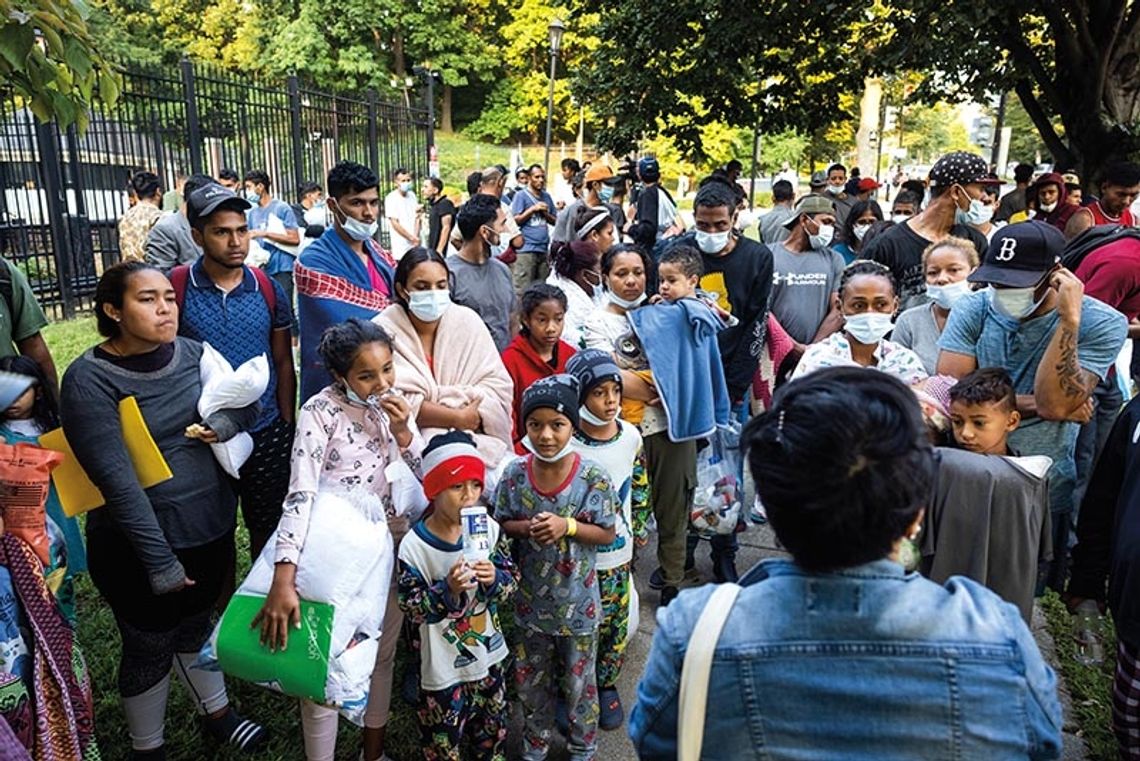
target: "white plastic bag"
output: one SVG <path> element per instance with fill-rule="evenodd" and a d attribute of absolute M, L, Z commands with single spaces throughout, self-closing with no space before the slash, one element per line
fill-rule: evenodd
<path fill-rule="evenodd" d="M 198 411 L 203 419 L 222 409 L 239 409 L 257 402 L 265 392 L 269 382 L 269 369 L 268 358 L 263 354 L 248 360 L 235 370 L 224 357 L 208 343 L 204 343 L 200 367 L 202 391 L 198 404 Z M 253 439 L 248 433 L 243 432 L 227 441 L 212 444 L 211 448 L 217 460 L 231 477 L 238 478 L 240 469 L 251 455 L 253 448 Z"/>
<path fill-rule="evenodd" d="M 736 422 L 726 426 L 719 426 L 711 438 L 708 446 L 698 452 L 697 463 L 697 481 L 690 518 L 692 527 L 703 537 L 732 534 L 740 530 L 743 499 L 743 490 L 740 482 L 741 460 L 739 449 L 740 427 Z"/>
<path fill-rule="evenodd" d="M 275 542 L 270 540 L 238 590 L 198 657 L 197 668 L 225 671 L 243 679 L 256 668 L 263 676 L 252 680 L 265 687 L 330 705 L 355 724 L 361 726 L 378 649 L 394 563 L 393 545 L 381 503 L 374 495 L 358 492 L 320 492 L 314 499 L 305 543 L 298 560 L 296 588 L 303 603 L 318 603 L 332 608 L 332 618 L 321 632 L 315 631 L 303 614 L 302 630 L 291 633 L 287 652 L 298 646 L 309 653 L 312 668 L 324 675 L 322 694 L 297 695 L 287 688 L 289 674 L 273 673 L 272 662 L 266 670 L 266 652 L 252 636 L 241 647 L 245 651 L 233 652 L 234 645 L 218 635 L 226 624 L 249 627 L 249 597 L 264 598 L 270 590 L 273 578 Z M 226 617 L 239 610 L 244 618 L 231 622 Z M 323 648 L 315 648 L 320 634 L 328 644 Z"/>

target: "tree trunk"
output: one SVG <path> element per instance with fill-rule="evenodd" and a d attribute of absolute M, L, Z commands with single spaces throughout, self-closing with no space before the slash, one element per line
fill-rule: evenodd
<path fill-rule="evenodd" d="M 452 113 L 453 90 L 452 86 L 444 83 L 441 107 L 440 126 L 440 131 L 449 134 L 453 132 Z"/>
<path fill-rule="evenodd" d="M 882 95 L 882 81 L 876 78 L 864 78 L 864 92 L 860 102 L 860 116 L 859 125 L 856 135 L 857 163 L 865 177 L 877 178 L 879 173 L 877 162 L 877 140 L 882 140 L 879 134 L 880 106 Z M 871 137 L 877 138 L 874 142 Z"/>
<path fill-rule="evenodd" d="M 402 79 L 406 73 L 406 69 L 404 45 L 404 39 L 402 30 L 397 29 L 394 33 L 393 38 L 392 50 L 393 54 L 393 66 L 395 75 Z"/>

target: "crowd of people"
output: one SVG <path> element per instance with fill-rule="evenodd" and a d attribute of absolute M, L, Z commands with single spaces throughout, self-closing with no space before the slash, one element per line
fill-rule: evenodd
<path fill-rule="evenodd" d="M 103 504 L 87 514 L 85 539 L 53 488 L 44 492 L 44 518 L 52 551 L 29 571 L 9 535 L 0 542 L 0 587 L 13 586 L 37 632 L 0 653 L 6 671 L 27 686 L 23 714 L 0 707 L 0 745 L 12 758 L 95 758 L 89 687 L 73 639 L 75 573 L 87 572 L 115 619 L 121 641 L 118 689 L 135 759 L 162 759 L 171 670 L 192 697 L 204 734 L 255 754 L 269 738 L 257 718 L 238 715 L 221 670 L 202 668 L 218 617 L 233 616 L 238 509 L 249 535 L 250 560 L 267 568 L 267 592 L 241 626 L 258 631 L 248 648 L 273 654 L 309 635 L 305 580 L 321 576 L 311 539 L 322 526 L 322 497 L 343 495 L 389 537 L 373 553 L 388 585 L 364 603 L 382 623 L 352 644 L 372 642 L 359 717 L 362 759 L 384 759 L 397 649 L 407 649 L 404 693 L 417 711 L 424 759 L 505 759 L 510 705 L 522 711 L 521 758 L 544 759 L 559 734 L 574 760 L 598 758 L 598 733 L 626 725 L 641 758 L 674 759 L 695 740 L 700 757 L 1060 757 L 1062 723 L 1055 678 L 1027 628 L 1035 597 L 1054 589 L 1075 610 L 1111 611 L 1117 632 L 1113 726 L 1124 758 L 1140 758 L 1140 562 L 1132 527 L 1138 403 L 1129 396 L 1132 368 L 1120 360 L 1126 339 L 1140 337 L 1140 238 L 1128 208 L 1140 193 L 1140 168 L 1130 163 L 1102 167 L 1099 194 L 1084 196 L 1073 173 L 1047 173 L 1034 180 L 1021 166 L 1002 197 L 1001 181 L 982 157 L 960 152 L 940 157 L 924 183 L 901 189 L 888 210 L 871 178 L 851 178 L 839 163 L 812 176 L 798 198 L 795 174 L 772 185 L 773 210 L 755 219 L 739 179 L 740 161 L 715 170 L 698 184 L 689 221 L 661 183 L 661 167 L 652 156 L 621 167 L 561 162 L 562 183 L 551 194 L 543 167 L 486 167 L 468 177 L 466 198 L 447 198 L 442 182 L 428 177 L 421 208 L 406 169 L 383 182 L 368 166 L 342 161 L 289 205 L 263 170 L 182 177 L 173 196 L 147 171 L 130 180 L 137 201 L 118 226 L 123 261 L 101 273 L 94 308 L 101 340 L 72 363 L 60 382 L 40 333 L 46 322 L 20 270 L 0 262 L 0 370 L 28 379 L 0 426 L 8 444 L 34 445 L 59 426 Z M 342 703 L 295 693 L 300 698 L 298 743 L 312 761 L 334 756 Z M 640 596 L 657 601 L 657 628 L 636 696 L 618 693 Z M 236 373 L 261 360 L 257 397 L 203 412 L 211 382 L 204 369 L 219 354 Z M 123 400 L 134 401 L 170 476 L 143 483 L 127 432 Z M 786 556 L 739 573 L 738 533 L 769 522 Z M 44 653 L 53 665 L 50 685 L 4 652 Z M 697 587 L 696 550 L 709 543 L 715 584 Z M 711 501 L 724 526 L 711 532 L 694 509 Z M 80 755 L 40 755 L 42 742 L 80 749 Z M 636 589 L 634 563 L 650 564 L 649 589 Z M 744 457 L 715 461 L 737 436 Z"/>

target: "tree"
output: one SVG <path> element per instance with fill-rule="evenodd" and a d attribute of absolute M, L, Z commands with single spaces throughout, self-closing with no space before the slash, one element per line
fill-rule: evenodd
<path fill-rule="evenodd" d="M 82 132 L 88 124 L 88 109 L 95 96 L 112 105 L 118 98 L 121 80 L 96 46 L 88 27 L 89 10 L 82 0 L 0 0 L 0 79 L 26 100 L 28 106 L 38 119 L 45 122 L 54 118 L 63 127 L 75 124 Z"/>
<path fill-rule="evenodd" d="M 572 139 L 576 132 L 579 113 L 571 98 L 571 76 L 597 54 L 598 41 L 594 34 L 598 16 L 579 7 L 568 8 L 547 0 L 520 0 L 510 8 L 509 22 L 500 27 L 496 41 L 484 43 L 502 60 L 502 69 L 482 114 L 466 131 L 472 136 L 500 141 L 527 139 L 536 143 L 544 130 L 548 96 L 550 51 L 547 27 L 556 16 L 567 24 L 559 60 L 559 73 L 555 81 L 554 116 L 554 139 Z M 597 101 L 593 94 L 579 93 L 578 101 L 587 105 L 593 113 Z"/>
<path fill-rule="evenodd" d="M 662 114 L 694 114 L 685 96 L 698 95 L 709 117 L 740 127 L 760 122 L 765 130 L 793 128 L 813 134 L 840 114 L 839 94 L 856 92 L 862 77 L 913 71 L 925 72 L 912 97 L 927 103 L 970 98 L 983 103 L 991 92 L 1014 90 L 1057 163 L 1079 168 L 1084 176 L 1095 174 L 1109 159 L 1140 153 L 1140 0 L 1027 0 L 1017 3 L 967 3 L 960 0 L 894 0 L 888 3 L 762 3 L 755 0 L 709 0 L 700 3 L 662 4 L 652 0 L 583 0 L 586 7 L 599 13 L 600 52 L 577 76 L 580 93 L 595 93 L 595 111 L 615 121 L 599 138 L 619 149 L 630 146 L 642 130 L 654 130 Z M 684 128 L 665 127 L 689 149 L 700 150 L 695 122 Z M 1053 114 L 1060 118 L 1063 134 L 1052 125 Z"/>
<path fill-rule="evenodd" d="M 574 89 L 580 98 L 589 100 L 607 125 L 597 132 L 598 143 L 622 152 L 634 146 L 643 132 L 660 129 L 685 151 L 701 155 L 700 124 L 714 120 L 745 129 L 758 124 L 764 134 L 795 128 L 810 133 L 852 113 L 841 108 L 840 94 L 859 92 L 863 80 L 846 62 L 851 53 L 850 31 L 866 23 L 861 3 L 768 3 L 734 0 L 663 4 L 654 0 L 627 0 L 618 4 L 603 0 L 581 0 L 585 9 L 599 14 L 597 52 L 578 71 Z M 827 17 L 827 24 L 813 23 L 813 18 Z"/>

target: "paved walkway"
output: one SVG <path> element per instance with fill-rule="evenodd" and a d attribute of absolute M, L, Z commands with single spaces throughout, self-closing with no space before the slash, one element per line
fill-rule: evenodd
<path fill-rule="evenodd" d="M 656 621 L 655 616 L 658 594 L 648 588 L 649 576 L 656 566 L 656 545 L 652 543 L 645 550 L 641 550 L 635 576 L 641 604 L 639 629 L 628 648 L 619 687 L 627 717 L 636 697 L 636 686 L 646 663 Z M 740 551 L 738 557 L 738 568 L 743 571 L 764 558 L 784 555 L 769 526 L 750 526 L 749 530 L 740 536 Z M 636 761 L 637 757 L 624 725 L 619 730 L 599 733 L 598 761 Z M 1087 758 L 1087 751 L 1082 740 L 1074 735 L 1073 712 L 1066 690 L 1061 690 L 1066 723 L 1064 760 L 1069 761 L 1082 761 Z M 1056 658 L 1052 640 L 1048 633 L 1043 616 L 1035 610 L 1033 631 L 1046 658 L 1055 665 Z M 513 714 L 510 733 L 511 757 L 518 758 L 522 721 L 521 710 L 516 707 Z M 712 581 L 712 568 L 709 560 L 707 543 L 702 543 L 697 552 L 697 567 L 705 581 Z M 550 755 L 551 761 L 561 761 L 568 757 L 563 746 L 555 745 Z"/>

